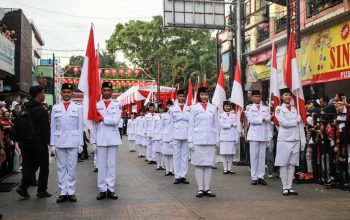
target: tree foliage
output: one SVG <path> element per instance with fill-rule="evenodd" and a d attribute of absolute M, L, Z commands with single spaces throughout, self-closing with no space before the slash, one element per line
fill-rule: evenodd
<path fill-rule="evenodd" d="M 125 24 L 117 24 L 114 32 L 106 42 L 109 54 L 114 54 L 119 51 L 123 52 L 126 58 L 136 66 L 144 68 L 150 68 L 150 75 L 156 79 L 157 73 L 157 61 L 159 60 L 162 77 L 161 84 L 169 86 L 179 83 L 182 88 L 186 88 L 189 77 L 195 77 L 199 76 L 202 80 L 205 73 L 207 77 L 208 85 L 213 84 L 216 80 L 216 48 L 215 39 L 211 37 L 211 32 L 207 30 L 191 29 L 185 29 L 177 28 L 164 30 L 162 26 L 163 20 L 161 16 L 157 16 L 148 22 L 146 21 L 132 20 Z"/>

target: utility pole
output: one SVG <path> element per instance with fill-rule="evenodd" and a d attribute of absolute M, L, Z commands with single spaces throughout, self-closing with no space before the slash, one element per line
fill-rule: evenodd
<path fill-rule="evenodd" d="M 241 29 L 241 0 L 236 0 L 236 56 L 238 64 L 239 64 L 241 67 L 242 46 L 241 48 L 242 42 L 242 40 L 241 35 L 242 37 Z M 234 31 L 234 28 L 233 29 Z"/>
<path fill-rule="evenodd" d="M 53 105 L 56 104 L 55 90 L 56 86 L 55 79 L 56 81 L 56 75 L 55 77 L 56 73 L 55 59 L 55 55 L 53 52 L 53 62 L 52 66 L 53 70 L 53 89 L 52 93 L 53 97 Z"/>
<path fill-rule="evenodd" d="M 160 62 L 158 58 L 157 63 L 157 70 L 158 68 L 157 73 L 157 92 L 158 106 L 160 102 L 160 82 L 161 78 L 160 67 Z"/>

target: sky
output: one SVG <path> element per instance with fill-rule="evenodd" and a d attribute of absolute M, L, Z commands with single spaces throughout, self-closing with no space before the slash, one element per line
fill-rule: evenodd
<path fill-rule="evenodd" d="M 29 20 L 33 20 L 41 35 L 45 43 L 44 49 L 42 52 L 42 58 L 51 58 L 53 52 L 58 57 L 63 65 L 67 64 L 70 56 L 75 55 L 84 55 L 88 39 L 91 22 L 93 22 L 95 29 L 95 44 L 99 43 L 99 49 L 104 50 L 106 45 L 105 42 L 112 34 L 117 23 L 124 23 L 130 20 L 144 20 L 149 21 L 154 16 L 163 14 L 163 0 L 99 0 L 95 1 L 89 0 L 59 0 L 55 1 L 49 0 L 0 0 L 0 7 L 5 8 L 18 8 L 22 9 L 24 13 Z M 123 60 L 122 54 L 117 57 L 118 60 Z M 83 50 L 81 51 L 59 51 L 61 50 Z"/>

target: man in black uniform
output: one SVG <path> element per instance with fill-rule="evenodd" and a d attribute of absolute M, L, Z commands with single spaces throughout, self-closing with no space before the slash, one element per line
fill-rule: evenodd
<path fill-rule="evenodd" d="M 28 188 L 36 171 L 40 168 L 38 183 L 37 196 L 39 198 L 51 197 L 52 195 L 47 192 L 47 188 L 49 171 L 49 159 L 48 146 L 50 142 L 50 126 L 48 114 L 46 110 L 41 106 L 45 99 L 45 92 L 43 87 L 39 86 L 32 86 L 29 92 L 32 99 L 25 104 L 25 108 L 30 114 L 33 126 L 33 137 L 28 140 L 23 140 L 23 146 L 21 147 L 23 158 L 23 174 L 20 187 L 16 191 L 19 195 L 25 198 L 29 198 L 30 196 L 27 191 Z"/>

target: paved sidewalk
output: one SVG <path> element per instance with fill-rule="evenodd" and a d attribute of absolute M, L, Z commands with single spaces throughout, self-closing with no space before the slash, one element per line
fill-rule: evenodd
<path fill-rule="evenodd" d="M 54 196 L 47 199 L 39 199 L 35 197 L 36 188 L 30 188 L 31 199 L 21 200 L 14 190 L 8 193 L 0 193 L 0 212 L 4 213 L 4 219 L 66 219 L 182 219 L 284 219 L 350 219 L 350 193 L 334 189 L 328 190 L 317 184 L 296 185 L 295 189 L 301 194 L 298 196 L 282 197 L 279 179 L 267 179 L 269 186 L 250 186 L 249 171 L 247 167 L 234 167 L 237 175 L 223 175 L 221 164 L 218 164 L 219 170 L 213 170 L 212 191 L 218 194 L 216 198 L 195 198 L 196 189 L 194 177 L 194 170 L 191 165 L 188 176 L 190 185 L 173 185 L 173 177 L 164 177 L 164 172 L 155 170 L 155 165 L 149 165 L 142 159 L 137 158 L 137 153 L 129 153 L 126 143 L 119 147 L 117 174 L 117 189 L 119 200 L 110 200 L 96 201 L 96 195 L 98 194 L 96 173 L 93 173 L 93 161 L 91 157 L 82 163 L 78 163 L 77 192 L 78 203 L 70 203 L 56 204 L 57 192 L 57 177 L 55 160 L 51 164 L 50 169 L 49 190 Z M 19 181 L 21 174 L 10 176 L 9 182 Z M 123 142 L 127 142 L 125 136 Z"/>

